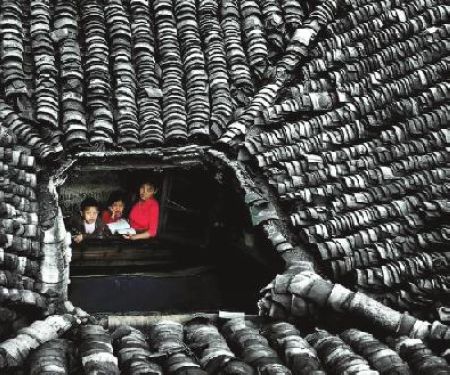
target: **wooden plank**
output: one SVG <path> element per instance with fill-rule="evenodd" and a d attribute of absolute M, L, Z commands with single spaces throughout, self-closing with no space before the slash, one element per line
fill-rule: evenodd
<path fill-rule="evenodd" d="M 92 273 L 94 268 L 97 269 L 108 267 L 109 268 L 121 267 L 122 268 L 128 268 L 125 272 L 127 274 L 134 273 L 129 269 L 145 266 L 151 267 L 162 266 L 173 266 L 174 263 L 173 260 L 159 260 L 155 259 L 141 260 L 112 260 L 92 259 L 94 260 L 82 261 L 73 261 L 71 265 L 72 272 L 76 274 L 83 273 Z M 112 273 L 109 271 L 105 272 L 105 270 L 101 271 L 96 272 L 101 274 L 105 273 Z"/>
<path fill-rule="evenodd" d="M 197 247 L 188 247 L 185 242 L 178 246 L 174 246 L 163 242 L 164 246 L 158 240 L 157 245 L 151 244 L 146 247 L 144 243 L 135 248 L 136 242 L 127 242 L 113 245 L 103 244 L 100 242 L 96 242 L 95 246 L 82 248 L 75 248 L 72 257 L 71 268 L 72 266 L 72 274 L 88 274 L 92 272 L 97 272 L 101 274 L 115 272 L 118 266 L 123 270 L 126 268 L 126 273 L 133 272 L 141 267 L 146 266 L 153 269 L 164 266 L 173 268 L 186 262 L 188 256 L 191 263 L 193 259 L 197 258 L 200 263 L 202 259 L 201 255 L 204 249 Z"/>
<path fill-rule="evenodd" d="M 163 183 L 160 202 L 160 215 L 159 222 L 158 235 L 164 235 L 167 224 L 167 202 L 170 190 L 171 189 L 172 179 L 170 174 L 169 174 L 164 177 Z"/>
<path fill-rule="evenodd" d="M 88 260 L 91 259 L 128 259 L 133 260 L 155 258 L 159 256 L 172 256 L 177 252 L 173 250 L 161 248 L 162 249 L 141 249 L 137 248 L 113 249 L 106 249 L 102 248 L 98 249 L 94 248 L 95 249 L 90 249 L 78 251 L 74 251 L 72 258 L 73 260 L 82 259 Z"/>

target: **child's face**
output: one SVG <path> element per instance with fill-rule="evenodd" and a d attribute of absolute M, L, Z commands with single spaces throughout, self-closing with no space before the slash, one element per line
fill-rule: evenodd
<path fill-rule="evenodd" d="M 139 191 L 140 199 L 144 201 L 148 200 L 150 198 L 154 195 L 155 190 L 153 186 L 148 184 L 143 184 L 142 186 L 141 184 Z"/>
<path fill-rule="evenodd" d="M 95 223 L 95 222 L 97 219 L 98 215 L 98 211 L 97 207 L 93 206 L 94 207 L 88 207 L 82 212 L 82 216 L 86 223 L 91 224 Z"/>
<path fill-rule="evenodd" d="M 110 208 L 111 208 L 111 211 L 117 215 L 117 214 L 122 215 L 124 208 L 124 202 L 120 200 L 121 201 L 117 201 L 113 202 Z"/>

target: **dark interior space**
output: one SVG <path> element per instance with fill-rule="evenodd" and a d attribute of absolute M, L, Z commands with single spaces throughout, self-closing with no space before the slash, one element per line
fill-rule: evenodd
<path fill-rule="evenodd" d="M 71 279 L 69 298 L 73 303 L 89 312 L 157 311 L 167 313 L 182 313 L 196 311 L 214 312 L 220 309 L 255 313 L 259 289 L 270 281 L 276 273 L 282 270 L 282 262 L 257 227 L 252 227 L 249 213 L 233 177 L 224 172 L 203 165 L 189 169 L 173 168 L 124 168 L 113 170 L 109 167 L 104 170 L 98 167 L 94 170 L 82 167 L 72 170 L 69 177 L 59 189 L 59 201 L 65 217 L 79 214 L 79 203 L 88 195 L 104 203 L 112 190 L 120 189 L 127 192 L 126 209 L 132 206 L 140 181 L 151 180 L 158 187 L 156 198 L 160 205 L 160 221 L 157 237 L 149 240 L 127 241 L 118 236 L 93 240 L 72 246 Z"/>

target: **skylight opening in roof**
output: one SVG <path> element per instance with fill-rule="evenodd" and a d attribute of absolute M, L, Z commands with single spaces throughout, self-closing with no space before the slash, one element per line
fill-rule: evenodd
<path fill-rule="evenodd" d="M 59 190 L 59 203 L 65 218 L 67 229 L 74 233 L 70 223 L 73 217 L 80 218 L 80 204 L 89 197 L 99 202 L 98 213 L 101 218 L 110 206 L 109 198 L 112 192 L 120 191 L 123 198 L 124 208 L 120 218 L 129 218 L 132 208 L 139 200 L 139 186 L 144 181 L 151 181 L 156 191 L 154 198 L 159 204 L 159 223 L 156 237 L 144 240 L 129 240 L 118 234 L 107 234 L 72 244 L 72 259 L 70 267 L 71 283 L 68 296 L 72 302 L 90 312 L 139 311 L 187 312 L 192 311 L 216 311 L 220 308 L 255 312 L 254 301 L 258 295 L 259 288 L 274 275 L 276 262 L 268 255 L 274 249 L 269 249 L 259 233 L 252 225 L 243 197 L 226 173 L 203 165 L 187 169 L 177 168 L 130 169 L 106 170 L 80 167 L 73 170 Z"/>

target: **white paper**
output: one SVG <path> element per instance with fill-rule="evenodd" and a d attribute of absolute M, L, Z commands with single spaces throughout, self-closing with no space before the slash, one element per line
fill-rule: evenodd
<path fill-rule="evenodd" d="M 136 233 L 135 229 L 134 229 L 130 227 L 130 228 L 121 229 L 116 231 L 117 234 L 124 235 L 129 235 L 136 234 Z"/>
<path fill-rule="evenodd" d="M 114 235 L 116 233 L 121 234 L 136 234 L 136 231 L 132 228 L 130 226 L 128 222 L 124 219 L 121 219 L 117 221 L 112 223 L 107 224 L 110 230 Z"/>

